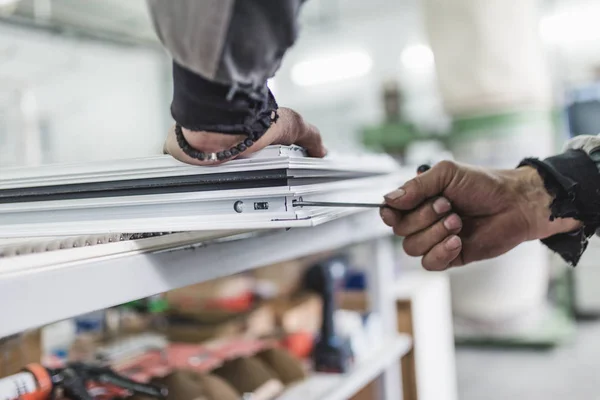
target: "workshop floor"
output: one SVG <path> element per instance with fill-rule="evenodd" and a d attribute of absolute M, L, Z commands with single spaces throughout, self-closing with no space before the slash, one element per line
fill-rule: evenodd
<path fill-rule="evenodd" d="M 520 399 L 535 400 L 596 399 L 600 398 L 600 328 L 600 322 L 586 322 L 579 325 L 577 334 L 573 342 L 550 351 L 461 348 L 457 348 L 457 364 L 459 395 L 459 400 L 501 400 Z"/>

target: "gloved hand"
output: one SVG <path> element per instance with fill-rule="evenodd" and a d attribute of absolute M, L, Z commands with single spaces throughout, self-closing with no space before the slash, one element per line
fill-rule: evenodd
<path fill-rule="evenodd" d="M 322 142 L 321 136 L 317 128 L 307 122 L 296 112 L 287 108 L 278 108 L 279 117 L 256 143 L 237 157 L 246 156 L 272 144 L 290 145 L 295 144 L 306 149 L 309 156 L 321 158 L 328 154 Z M 226 150 L 246 139 L 246 135 L 236 135 L 205 132 L 193 132 L 184 128 L 183 133 L 187 142 L 197 150 L 209 153 Z M 215 165 L 222 162 L 202 161 L 190 157 L 183 152 L 177 143 L 174 128 L 169 131 L 164 147 L 164 152 L 183 162 L 196 165 Z"/>
<path fill-rule="evenodd" d="M 543 181 L 535 169 L 526 167 L 510 170 L 496 170 L 479 168 L 443 161 L 428 171 L 407 182 L 404 186 L 386 196 L 385 201 L 391 208 L 382 208 L 381 215 L 384 222 L 393 228 L 396 235 L 405 237 L 403 247 L 409 256 L 422 256 L 422 265 L 429 270 L 440 270 L 498 256 L 508 251 L 524 241 L 544 238 L 560 233 L 573 231 L 580 227 L 580 223 L 572 219 L 557 219 L 551 222 L 549 206 L 552 199 L 544 187 Z"/>

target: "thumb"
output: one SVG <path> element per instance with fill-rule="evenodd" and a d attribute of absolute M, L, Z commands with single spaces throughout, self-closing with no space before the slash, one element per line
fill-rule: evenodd
<path fill-rule="evenodd" d="M 450 161 L 442 161 L 429 170 L 410 180 L 398 189 L 384 196 L 386 204 L 393 208 L 401 210 L 412 210 L 428 199 L 441 195 L 451 182 L 456 172 L 457 168 L 456 164 Z"/>
<path fill-rule="evenodd" d="M 261 139 L 257 143 L 259 149 L 269 144 L 273 144 L 290 145 L 295 144 L 306 149 L 309 155 L 313 157 L 324 157 L 327 152 L 324 146 L 319 130 L 315 127 L 305 121 L 301 115 L 291 109 L 282 107 L 278 110 L 279 118 L 269 129 Z"/>
<path fill-rule="evenodd" d="M 304 130 L 299 131 L 295 144 L 304 148 L 308 152 L 309 156 L 313 157 L 322 158 L 327 155 L 327 151 L 323 143 L 322 138 L 319 131 L 316 127 L 311 124 L 305 123 Z"/>

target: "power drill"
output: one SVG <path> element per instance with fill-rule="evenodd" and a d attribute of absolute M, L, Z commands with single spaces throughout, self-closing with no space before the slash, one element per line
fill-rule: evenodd
<path fill-rule="evenodd" d="M 313 351 L 313 358 L 314 368 L 317 372 L 340 373 L 347 372 L 353 363 L 353 354 L 349 340 L 336 336 L 334 324 L 335 300 L 335 280 L 333 269 L 339 266 L 346 266 L 346 260 L 340 257 L 336 257 L 328 260 L 312 267 L 307 271 L 304 280 L 305 288 L 315 292 L 321 295 L 323 303 L 323 317 L 320 335 L 317 339 Z"/>

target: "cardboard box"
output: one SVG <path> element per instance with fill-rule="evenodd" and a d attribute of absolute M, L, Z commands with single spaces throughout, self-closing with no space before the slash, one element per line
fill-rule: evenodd
<path fill-rule="evenodd" d="M 38 329 L 25 332 L 24 333 L 6 338 L 0 339 L 0 378 L 8 376 L 17 373 L 27 364 L 41 361 L 42 353 L 42 349 L 41 330 Z"/>
<path fill-rule="evenodd" d="M 234 337 L 242 334 L 244 330 L 244 321 L 237 318 L 232 318 L 231 320 L 219 323 L 212 324 L 184 323 L 171 323 L 166 330 L 166 334 L 168 339 L 173 342 L 194 343 L 198 343 L 216 338 L 223 338 Z"/>
<path fill-rule="evenodd" d="M 239 336 L 245 336 L 258 337 L 272 335 L 276 328 L 276 320 L 273 308 L 267 304 L 261 304 L 249 312 L 237 313 L 232 313 L 220 311 L 198 311 L 193 314 L 184 314 L 182 315 L 171 312 L 170 316 L 177 316 L 180 322 L 171 322 L 168 327 L 166 332 L 169 340 L 176 342 L 197 343 L 212 339 Z"/>
<path fill-rule="evenodd" d="M 296 260 L 259 268 L 251 272 L 254 278 L 262 283 L 266 282 L 272 286 L 273 291 L 272 295 L 276 297 L 288 297 L 299 290 L 302 284 L 303 275 L 306 268 L 306 263 L 299 260 Z"/>
<path fill-rule="evenodd" d="M 220 310 L 231 311 L 241 311 L 246 310 L 251 306 L 252 296 L 254 288 L 254 279 L 250 276 L 236 275 L 201 283 L 170 291 L 164 294 L 170 309 L 180 312 L 193 313 L 199 310 L 208 311 Z"/>
<path fill-rule="evenodd" d="M 336 291 L 336 296 L 337 308 L 344 309 L 353 311 L 364 312 L 368 310 L 368 299 L 366 293 L 363 291 Z"/>
<path fill-rule="evenodd" d="M 253 337 L 261 337 L 273 335 L 276 329 L 276 316 L 272 307 L 267 304 L 263 304 L 257 307 L 248 314 L 245 321 L 244 334 Z"/>
<path fill-rule="evenodd" d="M 220 367 L 212 371 L 213 374 L 222 378 L 228 382 L 239 394 L 248 393 L 252 393 L 251 399 L 264 400 L 275 399 L 284 389 L 283 383 L 279 380 L 274 372 L 263 362 L 255 357 L 241 357 L 235 359 L 229 360 Z"/>
<path fill-rule="evenodd" d="M 275 300 L 270 303 L 274 310 L 277 326 L 286 333 L 302 332 L 317 333 L 320 329 L 322 322 L 322 299 L 318 295 L 310 293 L 304 293 L 288 298 L 282 298 Z"/>

